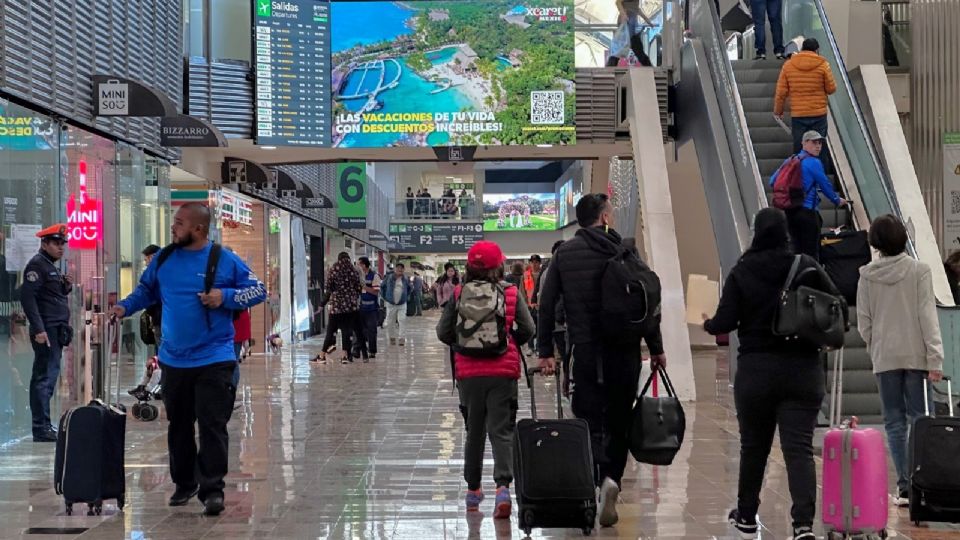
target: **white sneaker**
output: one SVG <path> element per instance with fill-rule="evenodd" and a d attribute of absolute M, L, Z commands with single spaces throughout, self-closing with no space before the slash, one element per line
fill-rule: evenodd
<path fill-rule="evenodd" d="M 891 495 L 891 498 L 894 505 L 898 507 L 909 507 L 909 492 L 904 491 L 896 495 Z"/>
<path fill-rule="evenodd" d="M 620 490 L 618 486 L 613 480 L 609 478 L 605 478 L 600 488 L 599 505 L 599 523 L 601 527 L 611 527 L 616 524 L 619 520 L 616 507 L 618 497 Z"/>

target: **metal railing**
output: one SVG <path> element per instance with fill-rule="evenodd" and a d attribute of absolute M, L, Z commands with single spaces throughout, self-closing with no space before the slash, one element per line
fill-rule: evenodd
<path fill-rule="evenodd" d="M 474 196 L 456 196 L 450 197 L 416 197 L 395 199 L 391 200 L 394 211 L 392 216 L 394 220 L 466 220 L 475 221 L 481 218 L 482 210 L 482 202 Z"/>

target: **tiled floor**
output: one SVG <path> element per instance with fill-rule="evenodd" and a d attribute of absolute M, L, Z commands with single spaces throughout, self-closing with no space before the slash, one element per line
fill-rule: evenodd
<path fill-rule="evenodd" d="M 127 442 L 127 508 L 122 514 L 109 504 L 103 517 L 67 516 L 51 485 L 53 446 L 22 442 L 0 451 L 0 538 L 77 538 L 79 533 L 45 536 L 25 535 L 26 528 L 86 528 L 79 538 L 120 539 L 270 538 L 285 539 L 328 538 L 368 539 L 522 538 L 514 523 L 494 523 L 489 498 L 483 515 L 467 517 L 462 508 L 461 453 L 463 432 L 445 354 L 433 334 L 435 315 L 409 320 L 411 337 L 406 348 L 392 347 L 370 364 L 318 366 L 307 361 L 317 348 L 316 343 L 286 350 L 282 356 L 256 356 L 243 365 L 242 397 L 231 423 L 231 472 L 227 478 L 227 511 L 218 518 L 201 517 L 199 503 L 173 510 L 165 505 L 169 493 L 163 420 L 147 423 L 130 419 Z M 594 533 L 601 538 L 688 539 L 734 538 L 724 518 L 735 499 L 738 445 L 725 374 L 720 368 L 716 385 L 701 383 L 701 401 L 687 405 L 688 438 L 673 467 L 657 468 L 630 463 L 617 527 Z M 789 505 L 782 459 L 777 452 L 770 462 L 762 507 L 763 539 L 787 539 Z M 890 532 L 901 538 L 924 539 L 960 538 L 960 532 L 942 525 L 917 530 L 908 524 L 905 510 L 892 509 Z M 580 537 L 578 530 L 535 531 L 534 537 Z M 550 392 L 538 381 L 541 410 L 550 410 Z M 700 361 L 713 363 L 713 357 L 700 354 Z"/>

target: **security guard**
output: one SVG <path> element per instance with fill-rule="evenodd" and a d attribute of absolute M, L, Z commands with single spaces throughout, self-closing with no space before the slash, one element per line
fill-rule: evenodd
<path fill-rule="evenodd" d="M 31 341 L 35 354 L 30 387 L 30 404 L 32 415 L 33 438 L 35 442 L 56 442 L 56 432 L 51 424 L 50 411 L 50 401 L 56 387 L 61 367 L 62 348 L 70 344 L 73 332 L 69 325 L 68 295 L 72 289 L 72 278 L 62 273 L 57 263 L 63 257 L 67 241 L 67 227 L 63 224 L 57 224 L 42 230 L 36 234 L 41 240 L 41 250 L 26 264 L 21 292 L 21 303 L 29 321 Z"/>

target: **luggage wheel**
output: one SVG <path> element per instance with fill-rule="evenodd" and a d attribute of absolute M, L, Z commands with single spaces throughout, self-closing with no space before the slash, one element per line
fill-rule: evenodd
<path fill-rule="evenodd" d="M 582 534 L 585 536 L 591 536 L 593 531 L 593 527 L 584 527 L 582 530 Z"/>
<path fill-rule="evenodd" d="M 87 516 L 98 516 L 102 515 L 102 502 L 98 503 L 88 504 L 88 511 Z"/>
<path fill-rule="evenodd" d="M 123 510 L 123 509 L 125 505 L 125 498 L 124 496 L 120 496 L 117 500 L 117 506 L 119 510 Z"/>
<path fill-rule="evenodd" d="M 65 506 L 65 512 L 67 516 L 72 516 L 73 514 L 73 504 L 71 503 L 66 503 Z"/>

